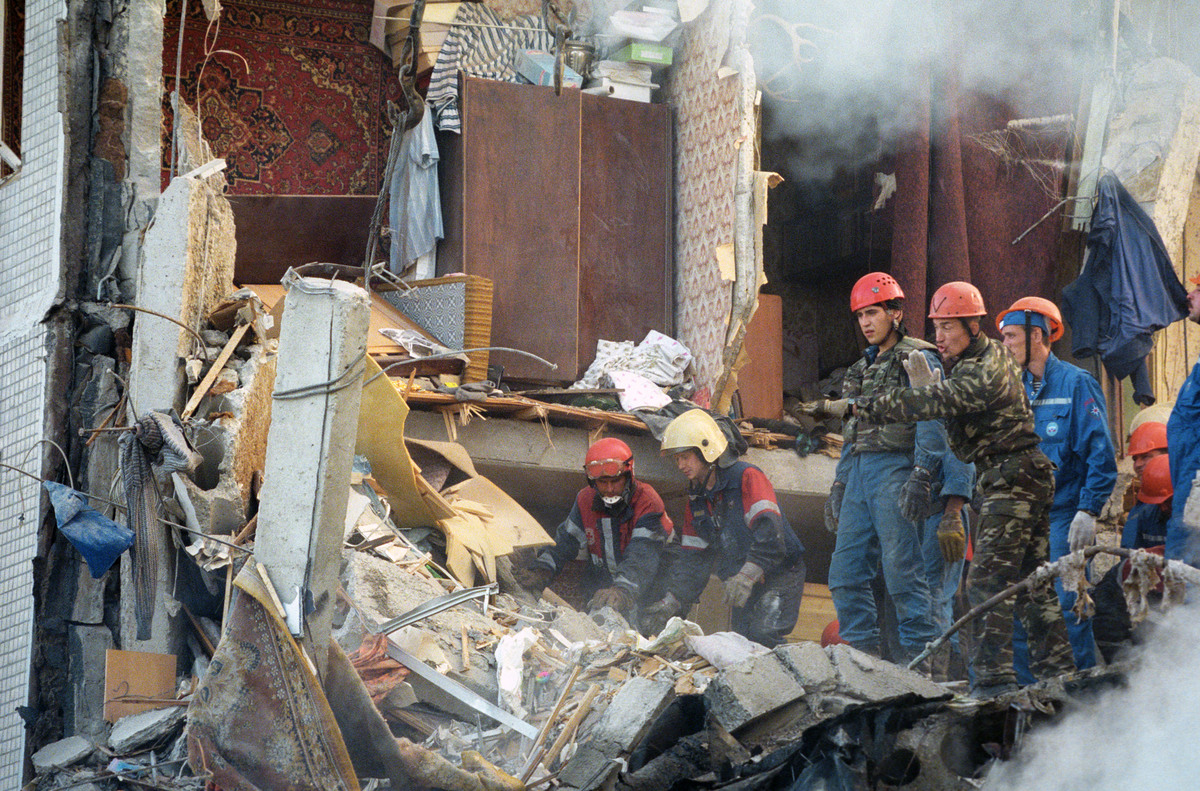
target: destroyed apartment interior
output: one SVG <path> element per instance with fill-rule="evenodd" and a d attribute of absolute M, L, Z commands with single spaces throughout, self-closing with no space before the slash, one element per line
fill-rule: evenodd
<path fill-rule="evenodd" d="M 0 572 L 0 787 L 18 789 L 589 791 L 968 791 L 1192 788 L 1200 769 L 1200 617 L 1199 497 L 1181 489 L 1200 469 L 1200 260 L 1200 2 L 1136 0 L 995 3 L 921 0 L 0 0 L 0 520 L 8 548 Z M 937 394 L 966 392 L 978 348 L 1010 399 L 966 406 Z M 1024 525 L 1012 566 L 990 580 L 999 524 Z M 1007 464 L 1036 456 L 1058 489 L 1040 490 Z M 1049 366 L 1073 372 L 1088 398 L 1059 397 Z M 1056 456 L 1084 432 L 1087 458 Z"/>

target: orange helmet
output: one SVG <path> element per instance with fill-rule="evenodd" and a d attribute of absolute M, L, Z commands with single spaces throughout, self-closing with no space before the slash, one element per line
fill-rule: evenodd
<path fill-rule="evenodd" d="M 616 438 L 604 438 L 591 445 L 585 457 L 584 470 L 590 481 L 599 478 L 615 477 L 627 473 L 632 477 L 634 465 L 632 451 L 626 443 Z"/>
<path fill-rule="evenodd" d="M 1059 309 L 1052 301 L 1039 297 L 1023 297 L 1014 302 L 1009 308 L 998 315 L 996 321 L 997 329 L 1001 329 L 1005 326 L 1030 324 L 1041 327 L 1045 332 L 1048 328 L 1049 339 L 1053 342 L 1061 338 L 1064 333 L 1063 321 Z M 1049 327 L 1043 326 L 1042 322 L 1036 321 L 1032 315 L 1028 317 L 1015 315 L 1006 321 L 1006 317 L 1016 313 L 1024 314 L 1026 312 L 1042 317 Z"/>
<path fill-rule="evenodd" d="M 850 309 L 854 312 L 866 307 L 893 299 L 904 299 L 904 293 L 897 281 L 888 274 L 880 272 L 873 272 L 862 277 L 855 283 L 850 296 Z"/>
<path fill-rule="evenodd" d="M 1167 431 L 1166 424 L 1159 422 L 1144 422 L 1131 433 L 1129 440 L 1128 451 L 1129 456 L 1136 456 L 1159 449 L 1165 450 L 1168 448 Z"/>
<path fill-rule="evenodd" d="M 835 619 L 827 624 L 823 630 L 821 636 L 820 643 L 822 647 L 826 647 L 830 645 L 843 644 L 847 643 L 840 637 L 839 628 L 839 622 Z"/>
<path fill-rule="evenodd" d="M 1142 471 L 1141 480 L 1141 486 L 1138 493 L 1138 500 L 1145 503 L 1160 504 L 1173 495 L 1173 488 L 1171 480 L 1168 455 L 1161 455 L 1150 460 Z"/>
<path fill-rule="evenodd" d="M 961 281 L 953 281 L 938 288 L 931 300 L 928 318 L 935 319 L 964 318 L 980 317 L 987 313 L 982 296 L 977 288 L 971 284 Z"/>

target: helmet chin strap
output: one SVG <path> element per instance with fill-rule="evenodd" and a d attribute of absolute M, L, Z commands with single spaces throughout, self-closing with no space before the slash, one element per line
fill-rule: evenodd
<path fill-rule="evenodd" d="M 1031 312 L 1028 308 L 1023 311 L 1024 315 L 1025 343 L 1025 360 L 1023 366 L 1028 371 L 1031 361 Z"/>

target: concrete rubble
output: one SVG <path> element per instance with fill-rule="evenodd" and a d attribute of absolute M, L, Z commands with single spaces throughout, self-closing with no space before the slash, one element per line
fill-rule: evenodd
<path fill-rule="evenodd" d="M 249 555 L 277 593 L 273 617 L 304 638 L 297 649 L 318 680 L 337 685 L 327 692 L 341 735 L 359 776 L 381 788 L 417 785 L 454 789 L 581 788 L 835 788 L 847 778 L 889 778 L 912 789 L 967 788 L 1007 748 L 1005 718 L 1038 720 L 1076 694 L 1061 685 L 1008 701 L 974 702 L 924 676 L 843 645 L 792 642 L 770 650 L 727 632 L 704 635 L 696 624 L 674 618 L 655 639 L 641 636 L 616 611 L 579 612 L 549 589 L 536 601 L 512 582 L 509 554 L 550 540 L 531 518 L 476 471 L 462 448 L 451 443 L 407 443 L 403 437 L 404 402 L 389 379 L 372 380 L 369 355 L 360 399 L 349 397 L 331 429 L 327 408 L 303 415 L 271 392 L 305 387 L 360 364 L 363 346 L 347 343 L 335 361 L 281 375 L 287 355 L 316 359 L 309 331 L 290 349 L 255 295 L 243 290 L 219 302 L 201 336 L 207 349 L 193 352 L 185 420 L 205 459 L 193 476 L 176 474 L 163 502 L 171 519 L 190 528 L 179 540 L 195 567 L 181 568 L 178 599 L 193 627 L 181 649 L 177 706 L 150 702 L 147 709 L 46 747 L 33 757 L 45 789 L 68 782 L 114 789 L 121 778 L 153 773 L 160 788 L 200 788 L 214 755 L 198 755 L 183 728 L 222 642 L 233 580 Z M 366 330 L 360 290 L 345 283 L 323 291 L 322 281 L 309 278 L 303 296 L 345 299 L 357 312 L 355 336 Z M 325 628 L 358 676 L 334 681 L 312 633 Z M 340 467 L 333 471 L 310 453 L 331 434 L 339 438 Z M 324 551 L 324 582 L 313 576 L 306 557 Z M 369 700 L 370 714 L 343 710 L 348 699 Z M 296 629 L 303 589 L 311 593 L 302 627 Z M 296 444 L 302 425 L 312 440 Z M 248 724 L 269 731 L 272 721 Z M 349 443 L 357 420 L 359 443 Z M 405 626 L 388 623 L 408 613 Z"/>

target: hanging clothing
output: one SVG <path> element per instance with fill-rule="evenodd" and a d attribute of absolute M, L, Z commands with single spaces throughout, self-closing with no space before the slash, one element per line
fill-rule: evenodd
<path fill-rule="evenodd" d="M 540 14 L 531 14 L 506 18 L 481 3 L 462 3 L 456 13 L 433 68 L 427 95 L 428 106 L 433 110 L 438 130 L 461 132 L 462 121 L 459 113 L 458 98 L 459 70 L 471 76 L 501 81 L 520 82 L 515 67 L 517 55 L 525 49 L 552 51 L 555 37 L 547 30 Z"/>
<path fill-rule="evenodd" d="M 437 240 L 444 236 L 437 166 L 440 157 L 434 131 L 432 113 L 426 110 L 417 126 L 405 132 L 389 188 L 389 226 L 391 230 L 389 269 L 398 275 L 413 261 L 434 249 Z"/>
<path fill-rule="evenodd" d="M 1145 359 L 1152 347 L 1154 332 L 1186 316 L 1186 290 L 1180 281 L 1153 221 L 1114 175 L 1106 172 L 1099 180 L 1097 202 L 1088 239 L 1089 258 L 1082 274 L 1063 290 L 1063 315 L 1072 328 L 1072 353 L 1076 358 L 1100 354 L 1108 371 L 1118 378 L 1131 377 L 1135 402 L 1145 406 L 1155 403 Z"/>

